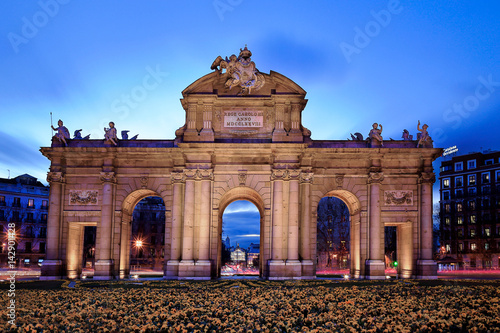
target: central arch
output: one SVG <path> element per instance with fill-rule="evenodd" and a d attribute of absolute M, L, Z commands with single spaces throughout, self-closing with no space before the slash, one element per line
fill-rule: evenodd
<path fill-rule="evenodd" d="M 266 240 L 263 233 L 264 215 L 265 207 L 264 202 L 259 193 L 251 188 L 242 186 L 242 187 L 233 188 L 224 194 L 219 202 L 217 231 L 217 262 L 215 274 L 217 277 L 221 277 L 221 267 L 222 235 L 222 220 L 223 214 L 228 205 L 237 200 L 247 200 L 256 206 L 259 211 L 260 217 L 260 246 L 259 269 L 259 276 L 264 276 L 263 265 L 264 260 L 263 252 L 264 244 Z"/>

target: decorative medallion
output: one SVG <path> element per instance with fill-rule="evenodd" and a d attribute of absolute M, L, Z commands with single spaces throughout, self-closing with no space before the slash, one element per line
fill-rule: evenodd
<path fill-rule="evenodd" d="M 393 206 L 397 206 L 401 205 L 405 206 L 409 206 L 413 205 L 413 191 L 411 190 L 395 190 L 391 191 L 384 191 L 384 199 L 385 205 Z"/>
<path fill-rule="evenodd" d="M 69 193 L 69 205 L 97 205 L 98 203 L 98 190 L 70 190 Z"/>

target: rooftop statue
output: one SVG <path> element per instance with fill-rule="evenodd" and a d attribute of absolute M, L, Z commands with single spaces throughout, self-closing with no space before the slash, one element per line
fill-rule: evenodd
<path fill-rule="evenodd" d="M 74 138 L 72 139 L 82 140 L 86 140 L 90 139 L 90 134 L 84 137 L 82 137 L 81 133 L 82 129 L 78 129 L 80 130 L 75 130 L 74 133 Z"/>
<path fill-rule="evenodd" d="M 369 138 L 372 145 L 382 145 L 383 147 L 383 138 L 381 135 L 383 128 L 381 124 L 380 125 L 380 129 L 378 128 L 379 124 L 377 123 L 375 123 L 371 126 L 373 127 L 369 133 L 368 138 Z"/>
<path fill-rule="evenodd" d="M 408 141 L 413 140 L 413 135 L 410 135 L 408 130 L 406 129 L 404 129 L 403 132 L 402 137 L 404 141 Z"/>
<path fill-rule="evenodd" d="M 117 137 L 117 133 L 114 122 L 110 122 L 109 124 L 110 128 L 104 128 L 105 134 L 105 140 L 107 141 L 111 141 L 116 147 L 118 138 Z"/>
<path fill-rule="evenodd" d="M 223 69 L 226 69 L 227 80 L 226 80 L 225 85 L 226 89 L 230 90 L 235 87 L 240 87 L 241 90 L 239 95 L 249 95 L 253 90 L 255 91 L 261 88 L 265 82 L 265 78 L 257 69 L 254 62 L 250 58 L 252 54 L 245 45 L 245 49 L 241 49 L 238 58 L 234 54 L 229 57 L 224 59 L 219 55 L 212 64 L 211 69 L 218 70 L 221 74 Z"/>
<path fill-rule="evenodd" d="M 64 125 L 63 127 L 63 122 L 62 120 L 58 120 L 58 126 L 59 127 L 55 128 L 51 125 L 52 129 L 57 132 L 54 136 L 57 140 L 67 146 L 67 141 L 65 140 L 70 138 L 70 134 L 68 130 Z"/>
<path fill-rule="evenodd" d="M 421 129 L 420 126 L 420 121 L 418 121 L 417 130 L 421 132 L 417 134 L 419 142 L 418 140 L 417 148 L 421 146 L 425 148 L 432 148 L 432 144 L 433 142 L 427 131 L 428 125 L 424 124 Z"/>

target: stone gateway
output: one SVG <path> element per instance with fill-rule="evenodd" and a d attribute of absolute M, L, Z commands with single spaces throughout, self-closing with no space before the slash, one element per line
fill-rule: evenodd
<path fill-rule="evenodd" d="M 358 132 L 357 139 L 332 141 L 310 139 L 311 132 L 302 125 L 302 113 L 307 103 L 305 91 L 293 81 L 276 72 L 261 73 L 256 68 L 246 47 L 238 54 L 225 59 L 218 57 L 212 66 L 213 72 L 198 79 L 183 91 L 181 102 L 186 114 L 186 123 L 176 131 L 174 140 L 114 140 L 54 139 L 51 146 L 40 150 L 51 162 L 47 180 L 51 183 L 47 238 L 47 255 L 42 267 L 42 279 L 79 278 L 82 272 L 83 231 L 85 226 L 97 226 L 95 279 L 126 278 L 130 271 L 131 221 L 134 208 L 139 201 L 148 196 L 162 197 L 166 207 L 164 277 L 176 279 L 207 279 L 220 277 L 222 221 L 223 210 L 234 200 L 249 200 L 260 211 L 260 276 L 269 279 L 315 278 L 316 274 L 316 213 L 320 199 L 326 196 L 338 197 L 345 202 L 350 212 L 350 236 L 351 276 L 356 278 L 385 279 L 384 246 L 384 226 L 397 226 L 398 268 L 400 276 L 407 278 L 436 278 L 438 268 L 433 260 L 432 237 L 432 185 L 435 180 L 432 163 L 443 151 L 432 147 L 432 140 L 363 140 Z"/>

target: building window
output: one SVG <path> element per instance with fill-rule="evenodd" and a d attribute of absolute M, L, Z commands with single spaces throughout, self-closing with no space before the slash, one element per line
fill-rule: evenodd
<path fill-rule="evenodd" d="M 468 201 L 469 210 L 475 210 L 476 208 L 476 204 L 474 200 L 469 200 L 471 201 Z"/>
<path fill-rule="evenodd" d="M 463 216 L 457 216 L 457 223 L 458 225 L 462 225 L 463 223 Z"/>
<path fill-rule="evenodd" d="M 11 221 L 14 222 L 20 222 L 20 218 L 19 211 L 13 211 L 12 213 L 12 217 Z"/>
<path fill-rule="evenodd" d="M 29 212 L 27 213 L 26 222 L 33 222 L 33 214 L 32 212 Z"/>
<path fill-rule="evenodd" d="M 26 253 L 31 253 L 32 251 L 32 243 L 30 242 L 26 242 L 25 245 L 25 249 Z"/>
<path fill-rule="evenodd" d="M 455 192 L 456 197 L 458 198 L 462 198 L 463 196 L 463 190 L 461 189 L 456 189 Z"/>
<path fill-rule="evenodd" d="M 491 235 L 491 229 L 489 228 L 485 228 L 484 230 L 484 234 L 486 237 L 490 237 Z"/>
<path fill-rule="evenodd" d="M 457 177 L 455 177 L 455 187 L 459 187 L 463 186 L 463 177 L 461 176 Z"/>
<path fill-rule="evenodd" d="M 42 209 L 47 209 L 48 207 L 48 200 L 42 200 Z"/>
<path fill-rule="evenodd" d="M 476 234 L 475 229 L 471 229 L 470 232 L 470 237 L 473 238 L 477 235 Z"/>
<path fill-rule="evenodd" d="M 451 204 L 446 204 L 444 205 L 445 211 L 445 213 L 450 213 L 451 210 L 450 205 Z"/>
<path fill-rule="evenodd" d="M 485 208 L 489 208 L 490 204 L 490 200 L 488 199 L 483 199 L 481 202 L 482 207 Z"/>
<path fill-rule="evenodd" d="M 15 207 L 19 207 L 21 206 L 20 197 L 14 197 L 12 206 Z"/>
<path fill-rule="evenodd" d="M 463 162 L 456 162 L 454 166 L 455 166 L 455 171 L 462 171 L 463 169 Z"/>
<path fill-rule="evenodd" d="M 457 212 L 461 212 L 463 211 L 463 207 L 462 203 L 457 203 L 456 206 L 456 210 Z"/>
<path fill-rule="evenodd" d="M 46 238 L 46 229 L 47 231 L 46 227 L 42 227 L 41 229 L 40 227 L 40 232 L 39 237 L 42 238 Z"/>
<path fill-rule="evenodd" d="M 450 253 L 451 251 L 451 249 L 450 244 L 446 244 L 445 248 L 447 253 Z"/>
<path fill-rule="evenodd" d="M 463 236 L 463 229 L 458 229 L 457 232 L 457 236 L 460 238 L 464 237 Z"/>
<path fill-rule="evenodd" d="M 449 200 L 450 198 L 450 192 L 448 191 L 443 191 L 443 200 Z"/>
<path fill-rule="evenodd" d="M 468 185 L 475 185 L 476 183 L 476 175 L 469 175 L 468 178 Z"/>
<path fill-rule="evenodd" d="M 47 222 L 47 214 L 42 214 L 41 217 L 41 221 L 43 222 Z"/>
<path fill-rule="evenodd" d="M 445 225 L 449 226 L 450 224 L 450 217 L 445 217 Z"/>
<path fill-rule="evenodd" d="M 468 188 L 468 194 L 471 195 L 475 195 L 476 193 L 476 188 L 474 187 L 470 187 L 472 188 Z"/>
<path fill-rule="evenodd" d="M 494 159 L 489 159 L 485 161 L 485 165 L 490 165 L 494 164 Z"/>
<path fill-rule="evenodd" d="M 464 246 L 464 244 L 460 242 L 459 244 L 458 242 L 458 250 L 459 252 L 463 252 Z"/>
<path fill-rule="evenodd" d="M 30 208 L 34 208 L 34 199 L 28 199 L 28 206 L 26 207 Z"/>
<path fill-rule="evenodd" d="M 500 170 L 496 170 L 496 181 L 499 182 L 500 182 Z M 0 197 L 0 201 L 1 203 L 1 199 Z"/>
<path fill-rule="evenodd" d="M 482 189 L 482 194 L 490 194 L 491 192 L 490 186 L 483 186 Z"/>
<path fill-rule="evenodd" d="M 487 250 L 489 250 L 490 246 L 489 248 L 489 243 L 485 243 L 484 245 L 484 249 Z"/>
<path fill-rule="evenodd" d="M 471 243 L 470 246 L 471 251 L 475 251 L 477 248 L 477 247 L 476 243 Z"/>
<path fill-rule="evenodd" d="M 471 215 L 469 218 L 469 223 L 474 224 L 476 223 L 476 215 L 474 214 L 475 215 Z"/>
<path fill-rule="evenodd" d="M 4 210 L 0 210 L 0 221 L 5 221 L 5 214 Z"/>
<path fill-rule="evenodd" d="M 482 183 L 486 184 L 489 183 L 490 183 L 490 173 L 488 172 L 484 173 L 483 172 L 481 176 L 482 178 Z"/>
<path fill-rule="evenodd" d="M 0 196 L 0 206 L 5 206 L 6 204 L 5 200 L 5 196 Z"/>
<path fill-rule="evenodd" d="M 452 170 L 452 166 L 450 165 L 445 165 L 441 167 L 440 170 L 441 172 L 450 171 Z"/>
<path fill-rule="evenodd" d="M 45 253 L 46 249 L 46 244 L 44 243 L 40 243 L 39 246 L 39 252 L 41 253 Z"/>
<path fill-rule="evenodd" d="M 450 179 L 448 178 L 444 178 L 442 182 L 443 188 L 449 188 L 450 186 Z"/>
<path fill-rule="evenodd" d="M 476 167 L 476 160 L 469 160 L 467 164 L 469 170 L 470 169 L 475 169 Z"/>

